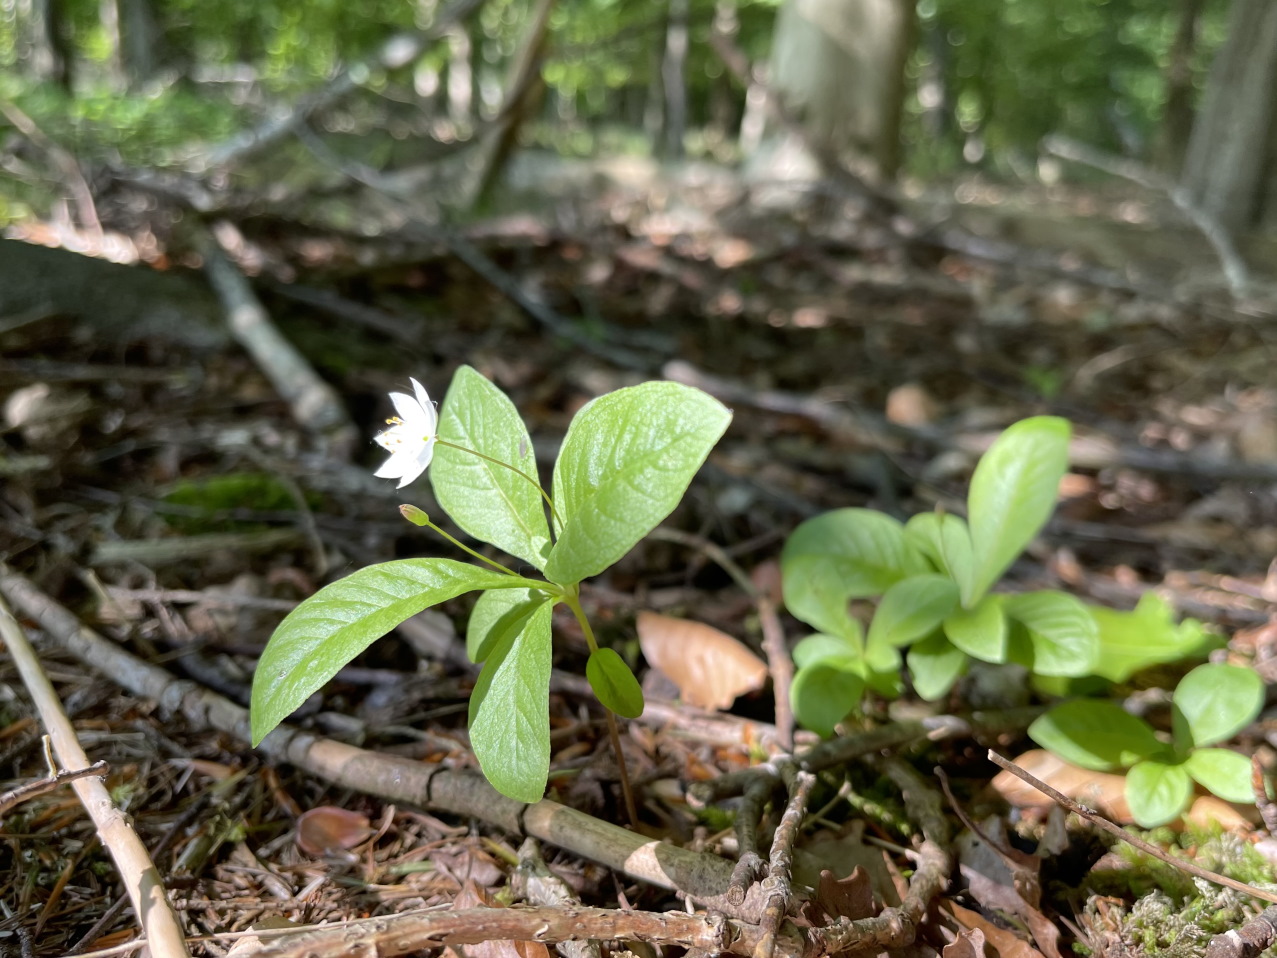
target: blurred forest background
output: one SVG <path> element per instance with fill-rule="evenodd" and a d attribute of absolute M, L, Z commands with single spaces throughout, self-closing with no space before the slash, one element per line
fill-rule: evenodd
<path fill-rule="evenodd" d="M 778 141 L 788 127 L 767 104 L 767 92 L 805 132 L 807 152 L 850 163 L 870 180 L 940 185 L 973 175 L 1015 186 L 1097 181 L 1107 175 L 1059 158 L 1043 138 L 1065 138 L 1111 157 L 1140 161 L 1226 230 L 1277 229 L 1277 14 L 1265 0 L 785 0 L 679 0 L 643 5 L 601 0 L 489 0 L 485 2 L 229 3 L 186 0 L 5 0 L 0 21 L 0 95 L 9 127 L 1 157 L 9 179 L 0 196 L 0 224 L 48 214 L 61 178 L 33 135 L 42 135 L 97 170 L 226 168 L 270 144 L 279 148 L 256 176 L 294 191 L 314 183 L 314 150 L 293 134 L 301 127 L 336 156 L 379 171 L 431 169 L 417 181 L 422 193 L 444 181 L 455 185 L 428 198 L 456 214 L 487 198 L 515 152 L 540 151 L 546 158 L 653 157 L 794 173 L 795 160 Z M 448 164 L 463 155 L 470 179 L 459 192 Z"/>

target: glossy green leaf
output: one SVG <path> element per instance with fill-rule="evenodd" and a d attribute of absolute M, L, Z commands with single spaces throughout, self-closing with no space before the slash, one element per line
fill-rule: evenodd
<path fill-rule="evenodd" d="M 1090 606 L 1090 611 L 1098 626 L 1100 639 L 1100 654 L 1093 672 L 1113 682 L 1123 682 L 1136 672 L 1155 664 L 1178 661 L 1194 654 L 1203 654 L 1219 641 L 1197 620 L 1189 618 L 1175 626 L 1172 608 L 1154 592 L 1145 592 L 1134 611 L 1119 611 L 1097 606 Z"/>
<path fill-rule="evenodd" d="M 877 608 L 870 625 L 868 636 L 869 645 L 882 644 L 897 647 L 904 646 L 933 632 L 958 605 L 958 586 L 947 576 L 936 574 L 915 575 L 896 583 L 887 590 Z"/>
<path fill-rule="evenodd" d="M 1179 683 L 1173 695 L 1173 727 L 1176 744 L 1182 749 L 1206 746 L 1228 739 L 1253 721 L 1261 709 L 1264 701 L 1264 684 L 1254 669 L 1218 664 L 1204 664 L 1190 671 Z"/>
<path fill-rule="evenodd" d="M 826 513 L 801 523 L 786 541 L 781 558 L 784 597 L 787 608 L 797 618 L 827 634 L 844 634 L 852 627 L 848 604 L 850 599 L 880 595 L 901 579 L 932 571 L 924 555 L 906 541 L 901 523 L 874 510 L 847 508 Z"/>
<path fill-rule="evenodd" d="M 973 562 L 973 569 L 969 591 L 963 595 L 964 604 L 970 606 L 984 595 L 1039 532 L 1054 510 L 1059 483 L 1067 468 L 1070 425 L 1065 419 L 1044 416 L 1023 420 L 1005 430 L 982 457 L 973 475 L 968 498 L 968 510 Z"/>
<path fill-rule="evenodd" d="M 791 654 L 795 665 L 800 668 L 823 659 L 863 658 L 863 640 L 858 636 L 833 636 L 825 634 L 815 634 L 804 638 L 795 645 Z M 858 621 L 854 629 L 859 629 Z"/>
<path fill-rule="evenodd" d="M 454 522 L 469 534 L 543 570 L 551 543 L 544 501 L 533 480 L 537 480 L 537 466 L 526 427 L 508 396 L 471 367 L 464 365 L 456 371 L 442 406 L 438 430 L 440 437 L 468 451 L 437 443 L 429 472 L 435 496 Z M 507 468 L 473 453 L 480 453 L 523 472 L 528 479 Z"/>
<path fill-rule="evenodd" d="M 958 516 L 933 512 L 913 516 L 905 525 L 906 538 L 941 570 L 958 584 L 964 605 L 971 602 L 974 572 L 971 540 L 966 522 Z"/>
<path fill-rule="evenodd" d="M 867 641 L 864 657 L 864 664 L 870 672 L 881 674 L 899 673 L 902 665 L 902 659 L 899 649 L 881 640 L 871 640 Z"/>
<path fill-rule="evenodd" d="M 935 701 L 947 694 L 957 680 L 964 673 L 968 660 L 967 654 L 952 644 L 943 633 L 938 632 L 910 646 L 906 658 L 914 689 L 920 697 L 927 701 Z"/>
<path fill-rule="evenodd" d="M 1137 764 L 1127 773 L 1124 792 L 1128 806 L 1136 823 L 1145 828 L 1151 828 L 1170 823 L 1178 818 L 1189 804 L 1193 790 L 1193 782 L 1183 765 L 1149 761 L 1144 761 Z"/>
<path fill-rule="evenodd" d="M 1128 767 L 1139 761 L 1167 752 L 1169 748 L 1156 737 L 1153 729 L 1143 720 L 1126 712 L 1114 703 L 1101 700 L 1077 700 L 1056 706 L 1029 725 L 1028 734 L 1038 744 L 1064 760 L 1081 767 L 1098 771 L 1110 771 Z"/>
<path fill-rule="evenodd" d="M 1006 616 L 1022 625 L 1027 630 L 1028 640 L 1027 647 L 1009 644 L 1008 658 L 1038 674 L 1050 676 L 1078 676 L 1090 674 L 1099 655 L 1098 627 L 1086 606 L 1073 596 L 1058 591 L 1041 591 L 1004 597 L 1002 605 Z"/>
<path fill-rule="evenodd" d="M 528 619 L 540 605 L 551 598 L 539 589 L 515 588 L 487 591 L 479 596 L 469 618 L 466 637 L 466 650 L 470 661 L 477 663 L 485 660 L 496 643 L 511 633 L 522 631 Z"/>
<path fill-rule="evenodd" d="M 469 702 L 469 731 L 472 749 L 486 778 L 500 793 L 522 802 L 537 802 L 543 797 L 549 769 L 550 746 L 548 689 L 551 669 L 551 603 L 545 601 L 526 621 L 522 631 L 508 634 L 493 647 L 478 678 Z"/>
<path fill-rule="evenodd" d="M 950 642 L 956 647 L 971 656 L 986 662 L 1000 664 L 1006 661 L 1007 653 L 1008 630 L 1001 597 L 996 595 L 986 595 L 972 609 L 958 608 L 943 621 L 943 629 Z"/>
<path fill-rule="evenodd" d="M 588 403 L 574 416 L 554 470 L 554 501 L 563 527 L 544 569 L 549 580 L 567 585 L 597 574 L 621 558 L 676 507 L 698 469 L 729 424 L 732 415 L 726 407 L 700 390 L 672 382 L 649 382 L 611 392 Z"/>
<path fill-rule="evenodd" d="M 530 581 L 448 559 L 425 558 L 393 561 L 369 566 L 321 589 L 288 614 L 275 631 L 264 650 L 255 671 L 251 696 L 251 726 L 254 746 L 371 643 L 420 611 L 469 591 L 529 586 Z"/>
<path fill-rule="evenodd" d="M 1252 783 L 1252 765 L 1249 757 L 1228 749 L 1202 748 L 1193 751 L 1184 763 L 1186 770 L 1197 782 L 1222 799 L 1237 803 L 1252 804 L 1256 801 Z"/>
<path fill-rule="evenodd" d="M 854 662 L 841 662 L 835 659 L 818 661 L 798 669 L 791 685 L 790 698 L 796 719 L 804 726 L 826 737 L 833 736 L 837 723 L 859 704 L 865 685 L 864 680 L 854 672 Z"/>
<path fill-rule="evenodd" d="M 589 683 L 602 704 L 613 712 L 626 718 L 634 719 L 640 717 L 644 708 L 644 698 L 640 685 L 630 668 L 616 651 L 610 648 L 599 648 L 592 653 L 587 662 L 586 673 Z"/>

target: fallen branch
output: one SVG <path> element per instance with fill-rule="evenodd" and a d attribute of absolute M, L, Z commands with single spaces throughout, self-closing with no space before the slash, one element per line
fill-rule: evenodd
<path fill-rule="evenodd" d="M 0 795 L 0 816 L 4 815 L 21 803 L 51 792 L 65 784 L 83 778 L 92 776 L 103 777 L 109 772 L 109 765 L 104 761 L 98 761 L 86 767 L 72 770 L 54 771 L 47 777 L 20 786 Z"/>
<path fill-rule="evenodd" d="M 775 833 L 769 858 L 768 875 L 762 886 L 767 896 L 759 925 L 761 936 L 753 952 L 753 958 L 773 958 L 779 941 L 779 929 L 789 909 L 793 896 L 792 883 L 793 850 L 806 813 L 811 791 L 816 781 L 816 775 L 798 770 L 789 776 L 787 804 Z"/>
<path fill-rule="evenodd" d="M 126 815 L 115 803 L 100 776 L 75 778 L 71 784 L 93 823 L 102 844 L 111 854 L 131 901 L 151 953 L 159 958 L 189 956 L 180 922 L 168 899 L 159 873 Z M 0 634 L 26 687 L 29 691 L 51 740 L 58 761 L 66 768 L 83 769 L 90 765 L 51 683 L 45 674 L 21 627 L 4 601 L 0 598 Z"/>
<path fill-rule="evenodd" d="M 199 229 L 196 234 L 196 246 L 204 261 L 206 275 L 222 303 L 230 331 L 257 363 L 281 397 L 288 402 L 295 419 L 299 424 L 324 436 L 330 444 L 330 452 L 343 459 L 348 458 L 357 438 L 357 431 L 336 391 L 317 375 L 305 357 L 279 332 L 243 275 L 227 256 L 212 230 Z"/>
<path fill-rule="evenodd" d="M 424 949 L 496 941 L 528 941 L 546 943 L 592 940 L 636 940 L 705 950 L 711 954 L 752 954 L 759 938 L 758 928 L 738 921 L 673 912 L 660 913 L 557 905 L 553 906 L 515 906 L 507 908 L 477 908 L 398 915 L 299 933 L 267 944 L 254 953 L 255 958 L 340 958 L 355 954 L 376 955 L 381 958 L 410 954 Z M 779 939 L 777 953 L 788 958 L 797 958 L 802 952 L 797 938 Z"/>

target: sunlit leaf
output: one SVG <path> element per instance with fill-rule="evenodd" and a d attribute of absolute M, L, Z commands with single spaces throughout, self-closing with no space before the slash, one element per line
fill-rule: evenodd
<path fill-rule="evenodd" d="M 1204 664 L 1190 671 L 1179 683 L 1173 695 L 1173 727 L 1176 744 L 1181 748 L 1208 746 L 1227 739 L 1252 722 L 1262 709 L 1264 698 L 1264 683 L 1253 669 L 1219 664 Z"/>
<path fill-rule="evenodd" d="M 644 710 L 644 699 L 640 685 L 630 668 L 616 651 L 610 648 L 599 648 L 590 655 L 586 668 L 587 679 L 601 703 L 613 712 L 626 718 L 638 718 Z"/>
<path fill-rule="evenodd" d="M 1193 791 L 1193 782 L 1184 766 L 1153 761 L 1143 761 L 1131 768 L 1126 777 L 1125 797 L 1135 822 L 1146 829 L 1166 824 L 1178 818 L 1187 806 Z"/>
<path fill-rule="evenodd" d="M 570 584 L 597 574 L 621 558 L 677 506 L 690 482 L 731 420 L 730 410 L 704 392 L 673 382 L 649 382 L 608 393 L 586 404 L 572 420 L 554 471 L 554 502 L 563 526 L 545 567 L 545 576 L 555 583 Z"/>
<path fill-rule="evenodd" d="M 1028 734 L 1035 742 L 1072 764 L 1097 771 L 1107 771 L 1129 767 L 1139 761 L 1167 752 L 1168 748 L 1156 736 L 1153 730 L 1145 721 L 1128 713 L 1114 703 L 1101 700 L 1077 700 L 1056 706 L 1029 725 Z"/>

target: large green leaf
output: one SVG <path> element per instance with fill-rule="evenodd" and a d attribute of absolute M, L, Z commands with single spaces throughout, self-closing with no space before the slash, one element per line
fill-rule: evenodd
<path fill-rule="evenodd" d="M 1136 672 L 1155 664 L 1177 661 L 1197 653 L 1204 654 L 1218 639 L 1208 632 L 1199 621 L 1190 618 L 1175 626 L 1171 606 L 1153 592 L 1145 592 L 1133 611 L 1119 611 L 1092 605 L 1090 610 L 1097 623 L 1100 636 L 1100 654 L 1094 673 L 1113 682 L 1123 682 Z"/>
<path fill-rule="evenodd" d="M 541 604 L 549 600 L 547 593 L 537 589 L 516 588 L 487 591 L 480 595 L 472 611 L 467 625 L 466 644 L 467 655 L 472 662 L 482 662 L 487 658 L 495 644 L 512 632 L 517 633 L 523 629 L 527 620 Z"/>
<path fill-rule="evenodd" d="M 859 634 L 859 622 L 855 622 L 851 635 L 839 635 L 817 634 L 808 636 L 798 642 L 794 647 L 791 654 L 795 665 L 800 668 L 818 661 L 830 659 L 861 659 L 864 653 L 863 640 Z"/>
<path fill-rule="evenodd" d="M 945 619 L 943 627 L 945 633 L 954 646 L 971 656 L 986 662 L 997 664 L 1006 662 L 1008 630 L 1000 595 L 986 595 L 971 609 L 959 608 Z"/>
<path fill-rule="evenodd" d="M 886 591 L 875 613 L 868 632 L 868 642 L 870 647 L 880 643 L 895 647 L 905 646 L 933 632 L 958 604 L 958 587 L 949 577 L 937 574 L 923 574 L 909 577 L 894 584 Z"/>
<path fill-rule="evenodd" d="M 393 561 L 369 566 L 329 585 L 302 602 L 278 626 L 261 655 L 254 677 L 251 698 L 251 725 L 254 746 L 371 643 L 413 615 L 440 602 L 477 589 L 504 589 L 530 586 L 533 582 L 449 559 L 427 558 Z"/>
<path fill-rule="evenodd" d="M 798 669 L 791 685 L 790 697 L 795 716 L 801 724 L 823 736 L 832 736 L 836 725 L 859 703 L 866 683 L 855 671 L 855 660 L 822 659 Z"/>
<path fill-rule="evenodd" d="M 1228 801 L 1252 805 L 1256 800 L 1252 778 L 1252 761 L 1246 756 L 1228 749 L 1202 748 L 1193 750 L 1184 764 L 1186 769 L 1195 780 L 1216 795 Z"/>
<path fill-rule="evenodd" d="M 848 600 L 879 595 L 904 578 L 933 571 L 923 554 L 905 540 L 903 525 L 890 517 L 872 510 L 849 508 L 829 512 L 801 523 L 787 539 L 781 558 L 785 605 L 794 616 L 823 632 L 840 635 L 852 628 Z"/>
<path fill-rule="evenodd" d="M 1112 702 L 1100 700 L 1076 700 L 1056 706 L 1029 725 L 1028 733 L 1033 740 L 1059 757 L 1077 766 L 1098 771 L 1108 771 L 1129 767 L 1135 763 L 1169 751 L 1146 722 L 1128 713 Z"/>
<path fill-rule="evenodd" d="M 1009 660 L 1024 665 L 1037 674 L 1049 676 L 1079 676 L 1091 673 L 1099 653 L 1098 627 L 1086 606 L 1074 596 L 1055 591 L 1041 591 L 1004 597 L 1003 609 L 1007 617 L 1027 629 L 1028 645 L 1011 643 L 1008 655 Z"/>
<path fill-rule="evenodd" d="M 548 694 L 552 657 L 551 624 L 551 602 L 541 604 L 526 621 L 522 631 L 508 634 L 492 648 L 477 681 L 469 703 L 469 727 L 471 746 L 488 781 L 501 793 L 522 802 L 534 803 L 543 797 L 549 769 L 550 745 Z"/>
<path fill-rule="evenodd" d="M 567 585 L 597 574 L 621 558 L 676 507 L 698 469 L 731 420 L 729 409 L 700 390 L 672 382 L 649 382 L 611 392 L 588 403 L 574 416 L 554 470 L 554 502 L 563 528 L 543 570 L 549 580 Z"/>
<path fill-rule="evenodd" d="M 1264 699 L 1264 684 L 1254 670 L 1237 666 L 1206 664 L 1193 669 L 1180 681 L 1173 695 L 1173 731 L 1177 746 L 1183 749 L 1210 745 L 1228 739 L 1247 725 L 1260 713 Z"/>
<path fill-rule="evenodd" d="M 921 551 L 942 571 L 958 584 L 964 605 L 971 603 L 973 566 L 971 539 L 966 522 L 958 516 L 933 512 L 915 515 L 905 525 L 906 538 Z"/>
<path fill-rule="evenodd" d="M 644 699 L 640 685 L 629 667 L 617 652 L 610 648 L 598 648 L 589 656 L 586 668 L 587 679 L 602 704 L 616 714 L 633 719 L 642 715 L 644 708 Z"/>
<path fill-rule="evenodd" d="M 537 468 L 527 429 L 509 398 L 473 368 L 463 365 L 455 373 L 441 409 L 438 431 L 441 438 L 471 451 L 436 444 L 430 475 L 435 496 L 454 522 L 470 535 L 543 569 L 551 543 L 544 502 L 536 485 Z M 529 480 L 507 468 L 472 453 L 480 453 L 523 472 Z"/>
<path fill-rule="evenodd" d="M 910 646 L 906 659 L 910 672 L 914 689 L 920 697 L 927 701 L 936 701 L 946 694 L 965 670 L 968 660 L 967 654 L 953 645 L 942 633 L 938 632 Z"/>
<path fill-rule="evenodd" d="M 1151 828 L 1166 824 L 1177 819 L 1187 806 L 1193 792 L 1193 782 L 1184 766 L 1180 764 L 1168 764 L 1156 761 L 1143 761 L 1131 768 L 1126 777 L 1124 792 L 1128 806 L 1136 823 L 1145 828 Z"/>
<path fill-rule="evenodd" d="M 963 602 L 969 607 L 987 592 L 1046 523 L 1055 506 L 1059 483 L 1067 468 L 1070 427 L 1068 421 L 1057 417 L 1034 417 L 1016 423 L 1003 432 L 981 459 L 973 475 L 968 496 L 969 523 L 974 567 L 968 592 L 964 593 Z"/>

